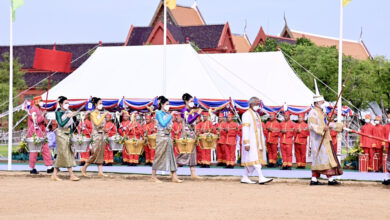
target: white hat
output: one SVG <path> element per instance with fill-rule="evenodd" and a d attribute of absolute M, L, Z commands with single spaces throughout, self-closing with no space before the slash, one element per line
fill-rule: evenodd
<path fill-rule="evenodd" d="M 316 93 L 313 97 L 313 102 L 316 102 L 325 101 L 323 96 L 321 95 L 320 95 L 317 84 L 316 80 L 314 78 L 314 81 Z"/>

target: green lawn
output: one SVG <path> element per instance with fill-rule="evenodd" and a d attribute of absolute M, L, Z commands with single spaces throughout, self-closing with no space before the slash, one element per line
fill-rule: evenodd
<path fill-rule="evenodd" d="M 0 145 L 0 157 L 7 157 L 8 155 L 8 145 Z M 18 145 L 14 145 L 13 148 L 13 150 L 11 151 L 16 151 L 19 147 Z"/>

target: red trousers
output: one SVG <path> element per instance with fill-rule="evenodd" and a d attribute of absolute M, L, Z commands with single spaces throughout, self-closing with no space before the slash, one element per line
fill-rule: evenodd
<path fill-rule="evenodd" d="M 211 150 L 207 149 L 201 149 L 201 154 L 202 152 L 201 159 L 202 157 L 201 163 L 204 165 L 210 165 L 211 163 Z"/>
<path fill-rule="evenodd" d="M 295 143 L 295 153 L 297 166 L 302 167 L 300 166 L 305 167 L 306 165 L 306 144 L 301 144 Z"/>
<path fill-rule="evenodd" d="M 90 156 L 90 152 L 88 148 L 87 152 L 82 152 L 80 153 L 81 161 L 83 162 L 87 162 Z"/>
<path fill-rule="evenodd" d="M 231 145 L 225 144 L 227 145 L 223 145 L 223 150 L 226 160 L 226 165 L 229 165 L 234 166 L 236 161 L 235 154 L 236 145 Z"/>
<path fill-rule="evenodd" d="M 379 158 L 377 159 L 379 159 L 378 162 L 378 169 L 381 169 L 382 168 L 383 158 L 383 148 L 375 148 L 375 153 L 377 153 Z"/>
<path fill-rule="evenodd" d="M 226 158 L 224 154 L 224 144 L 217 144 L 216 150 L 217 158 L 217 162 L 220 163 L 226 163 Z"/>
<path fill-rule="evenodd" d="M 128 154 L 126 148 L 124 147 L 122 152 L 123 162 L 127 163 L 138 164 L 139 162 L 139 155 L 134 155 Z"/>
<path fill-rule="evenodd" d="M 176 144 L 174 145 L 173 146 L 175 156 L 176 158 L 179 153 L 179 150 L 177 145 Z"/>
<path fill-rule="evenodd" d="M 109 144 L 107 144 L 105 145 L 104 156 L 104 162 L 107 164 L 115 162 L 113 160 L 113 151 L 110 151 L 109 148 Z"/>
<path fill-rule="evenodd" d="M 196 153 L 197 163 L 198 165 L 202 164 L 202 158 L 203 160 L 202 156 L 202 153 L 203 149 L 201 149 L 200 144 L 199 142 L 198 145 L 196 147 Z"/>
<path fill-rule="evenodd" d="M 267 143 L 268 157 L 269 163 L 272 164 L 276 164 L 277 162 L 277 153 L 278 149 L 277 151 L 278 144 L 271 143 Z"/>
<path fill-rule="evenodd" d="M 47 143 L 45 143 L 44 145 L 43 143 L 42 149 L 41 151 L 45 166 L 52 166 L 53 164 L 53 163 L 49 147 Z M 38 152 L 30 152 L 29 155 L 29 165 L 31 169 L 35 168 L 35 165 L 37 160 Z"/>
<path fill-rule="evenodd" d="M 287 167 L 291 167 L 292 165 L 292 144 L 281 144 L 281 149 L 283 162 L 283 166 Z"/>
<path fill-rule="evenodd" d="M 148 163 L 153 163 L 155 155 L 155 149 L 152 149 L 147 145 L 144 146 L 145 156 L 145 162 Z"/>
<path fill-rule="evenodd" d="M 368 170 L 372 171 L 373 169 L 373 157 L 376 149 L 375 148 L 371 148 L 363 147 L 364 153 L 367 154 L 368 154 Z"/>

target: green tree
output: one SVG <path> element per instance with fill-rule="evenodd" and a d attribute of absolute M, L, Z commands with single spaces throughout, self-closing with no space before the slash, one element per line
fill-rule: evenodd
<path fill-rule="evenodd" d="M 0 112 L 4 112 L 8 110 L 9 92 L 9 54 L 5 52 L 2 56 L 2 62 L 0 62 Z M 13 65 L 13 96 L 15 97 L 21 90 L 27 88 L 23 77 L 24 73 L 21 71 L 22 65 L 19 63 L 18 58 L 14 58 Z M 20 120 L 24 115 L 24 113 L 15 113 L 14 122 Z M 21 104 L 21 101 L 17 98 L 12 101 L 14 106 Z M 3 118 L 2 120 L 7 120 L 7 118 Z"/>
<path fill-rule="evenodd" d="M 292 67 L 304 83 L 314 92 L 314 80 L 312 75 L 302 68 L 302 66 L 309 71 L 335 91 L 337 91 L 338 81 L 338 51 L 336 47 L 321 47 L 316 45 L 308 39 L 303 38 L 299 38 L 294 45 L 286 43 L 280 43 L 273 39 L 267 39 L 265 44 L 260 44 L 255 48 L 255 52 L 276 51 L 278 47 L 287 55 L 286 57 Z M 346 85 L 343 96 L 355 106 L 359 108 L 367 108 L 369 102 L 374 101 L 378 102 L 382 107 L 383 111 L 387 111 L 390 107 L 390 61 L 382 57 L 376 57 L 372 60 L 359 60 L 355 59 L 350 56 L 343 56 L 343 79 L 351 70 L 351 74 Z M 318 82 L 319 89 L 327 100 L 337 100 L 337 95 L 331 89 Z"/>

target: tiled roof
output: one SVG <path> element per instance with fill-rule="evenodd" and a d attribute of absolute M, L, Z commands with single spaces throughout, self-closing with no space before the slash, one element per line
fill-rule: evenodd
<path fill-rule="evenodd" d="M 19 61 L 23 66 L 23 68 L 32 68 L 33 66 L 35 51 L 36 48 L 51 49 L 53 48 L 53 45 L 22 45 L 18 46 L 14 46 L 14 57 L 19 57 Z M 98 45 L 98 43 L 94 44 L 57 44 L 56 49 L 61 51 L 72 52 L 72 60 L 76 59 L 94 47 Z M 82 57 L 78 60 L 72 63 L 71 66 L 72 68 L 76 68 L 80 66 L 89 56 L 87 55 Z M 9 53 L 9 46 L 0 46 L 0 54 Z M 123 45 L 123 43 L 103 43 L 102 46 L 118 46 Z M 2 57 L 0 57 L 0 61 L 2 61 Z"/>
<path fill-rule="evenodd" d="M 31 87 L 35 85 L 37 83 L 49 76 L 50 73 L 48 72 L 36 72 L 32 73 L 28 72 L 24 75 L 24 79 L 26 83 L 27 87 Z M 51 77 L 52 82 L 58 82 L 66 78 L 66 77 L 70 75 L 67 73 L 56 73 Z M 46 86 L 48 85 L 44 85 L 42 86 Z"/>
<path fill-rule="evenodd" d="M 351 56 L 357 59 L 364 60 L 370 58 L 371 58 L 371 56 L 367 49 L 364 45 L 362 41 L 343 40 L 343 54 Z M 340 41 L 336 38 L 306 33 L 291 30 L 292 35 L 295 39 L 300 38 L 305 38 L 309 39 L 314 43 L 319 46 L 324 46 L 328 47 L 331 46 L 336 46 L 337 49 Z"/>
<path fill-rule="evenodd" d="M 295 44 L 296 42 L 296 40 L 294 39 L 282 37 L 270 35 L 266 35 L 267 37 L 268 38 L 273 39 L 279 42 L 279 43 L 283 43 L 283 42 L 291 44 Z"/>
<path fill-rule="evenodd" d="M 205 25 L 196 9 L 195 9 L 191 7 L 180 6 L 178 5 L 175 9 L 171 10 L 172 13 L 179 26 L 194 26 Z"/>
<path fill-rule="evenodd" d="M 212 25 L 190 26 L 177 26 L 168 24 L 168 31 L 173 35 L 174 39 L 180 43 L 186 43 L 187 36 L 191 42 L 192 40 L 198 47 L 202 49 L 207 48 L 217 48 L 220 39 L 223 31 L 224 25 Z M 148 39 L 150 34 L 151 34 L 154 27 L 134 27 L 130 36 L 127 46 L 137 45 L 141 45 L 145 44 Z"/>
<path fill-rule="evenodd" d="M 234 35 L 233 33 L 232 38 L 233 42 L 238 53 L 245 53 L 250 51 L 251 45 L 246 36 L 244 35 Z"/>

